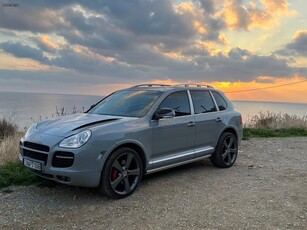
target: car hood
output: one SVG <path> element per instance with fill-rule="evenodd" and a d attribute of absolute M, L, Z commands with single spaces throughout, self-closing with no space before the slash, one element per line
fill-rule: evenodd
<path fill-rule="evenodd" d="M 84 113 L 86 114 L 84 114 L 78 114 L 61 117 L 53 120 L 48 120 L 41 122 L 37 124 L 36 131 L 43 134 L 48 134 L 58 136 L 64 136 L 64 137 L 74 133 L 78 132 L 79 129 L 82 129 L 88 127 L 92 127 L 98 125 L 108 124 L 110 123 L 117 122 L 122 119 L 130 119 L 121 117 L 105 115 L 91 114 Z"/>

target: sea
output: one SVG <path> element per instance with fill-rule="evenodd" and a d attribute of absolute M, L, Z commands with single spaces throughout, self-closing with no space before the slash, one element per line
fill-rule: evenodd
<path fill-rule="evenodd" d="M 20 130 L 26 129 L 33 123 L 48 119 L 53 119 L 60 115 L 66 114 L 67 115 L 78 112 L 84 112 L 90 108 L 90 106 L 96 103 L 104 97 L 102 96 L 81 95 L 61 94 L 33 93 L 0 92 L 0 119 L 4 118 L 16 124 Z M 248 120 L 255 115 L 259 114 L 259 112 L 265 112 L 270 111 L 270 112 L 294 115 L 296 115 L 300 117 L 307 116 L 307 104 L 297 103 L 269 102 L 239 101 L 232 101 L 236 109 L 241 112 L 244 122 Z"/>

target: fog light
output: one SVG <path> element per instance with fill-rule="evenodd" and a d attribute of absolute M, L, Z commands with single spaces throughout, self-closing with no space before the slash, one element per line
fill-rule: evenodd
<path fill-rule="evenodd" d="M 71 181 L 70 177 L 65 176 L 61 176 L 57 175 L 57 179 L 58 179 L 64 182 L 70 182 Z"/>

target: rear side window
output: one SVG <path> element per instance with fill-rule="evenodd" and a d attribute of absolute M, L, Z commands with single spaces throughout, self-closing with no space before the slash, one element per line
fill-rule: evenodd
<path fill-rule="evenodd" d="M 177 116 L 179 116 L 190 115 L 191 113 L 188 96 L 186 91 L 179 91 L 181 92 L 176 92 L 171 94 L 161 103 L 160 108 L 170 108 L 174 109 L 176 117 Z"/>
<path fill-rule="evenodd" d="M 218 107 L 220 111 L 226 110 L 227 108 L 227 104 L 223 97 L 218 93 L 216 92 L 212 92 L 212 93 L 214 97 Z"/>
<path fill-rule="evenodd" d="M 192 97 L 194 109 L 195 114 L 212 112 L 217 111 L 209 91 L 190 91 Z"/>

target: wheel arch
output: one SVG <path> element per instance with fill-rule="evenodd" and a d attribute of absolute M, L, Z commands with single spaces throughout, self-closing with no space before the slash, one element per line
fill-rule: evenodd
<path fill-rule="evenodd" d="M 222 133 L 221 134 L 221 135 L 226 132 L 229 132 L 235 135 L 238 140 L 238 134 L 235 128 L 231 127 L 226 127 L 228 128 L 224 129 Z"/>
<path fill-rule="evenodd" d="M 230 127 L 227 127 L 221 132 L 217 141 L 216 140 L 216 145 L 218 144 L 218 140 L 220 139 L 223 134 L 223 133 L 228 132 L 234 134 L 238 141 L 239 141 L 238 137 L 238 133 L 236 129 L 234 127 L 228 126 Z"/>
<path fill-rule="evenodd" d="M 106 153 L 104 157 L 102 166 L 101 167 L 101 172 L 103 169 L 104 165 L 106 161 L 110 156 L 113 152 L 121 148 L 130 148 L 136 151 L 141 159 L 143 168 L 144 175 L 147 169 L 147 162 L 148 162 L 146 157 L 144 148 L 139 142 L 132 140 L 126 140 L 128 141 L 121 142 L 109 149 Z"/>

